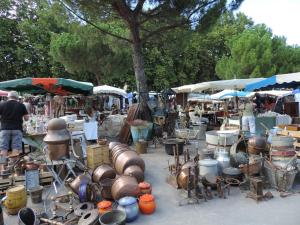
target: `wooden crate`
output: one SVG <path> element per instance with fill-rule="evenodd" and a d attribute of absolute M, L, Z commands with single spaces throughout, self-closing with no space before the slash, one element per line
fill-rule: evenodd
<path fill-rule="evenodd" d="M 53 181 L 53 177 L 51 172 L 42 172 L 41 170 L 40 174 L 40 178 L 39 179 L 40 185 L 45 186 L 51 185 Z"/>
<path fill-rule="evenodd" d="M 94 169 L 98 166 L 105 163 L 110 163 L 109 156 L 109 150 L 107 145 L 103 145 L 95 144 L 96 145 L 91 145 L 87 147 L 87 164 L 88 168 L 93 169 Z"/>
<path fill-rule="evenodd" d="M 21 176 L 13 175 L 12 178 L 12 183 L 14 186 L 19 185 L 25 185 L 25 175 L 19 175 Z"/>
<path fill-rule="evenodd" d="M 0 190 L 2 191 L 7 189 L 12 186 L 13 182 L 12 181 L 12 176 L 7 177 L 9 178 L 4 179 L 0 179 Z"/>

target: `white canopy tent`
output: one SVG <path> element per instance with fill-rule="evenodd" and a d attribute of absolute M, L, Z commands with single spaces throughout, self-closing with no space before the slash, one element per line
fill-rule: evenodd
<path fill-rule="evenodd" d="M 127 96 L 127 94 L 125 90 L 118 88 L 106 85 L 101 85 L 103 86 L 98 86 L 93 88 L 93 94 L 114 94 L 122 96 L 126 98 Z"/>

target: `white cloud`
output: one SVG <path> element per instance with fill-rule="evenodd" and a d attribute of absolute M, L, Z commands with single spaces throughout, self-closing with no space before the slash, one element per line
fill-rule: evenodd
<path fill-rule="evenodd" d="M 255 23 L 265 23 L 269 27 L 270 27 L 275 35 L 284 36 L 287 38 L 287 43 L 291 45 L 295 44 L 300 45 L 300 29 L 299 25 L 300 19 L 300 15 L 299 11 L 300 7 L 300 0 L 245 0 L 242 4 L 239 10 L 244 13 L 249 17 L 253 19 Z"/>

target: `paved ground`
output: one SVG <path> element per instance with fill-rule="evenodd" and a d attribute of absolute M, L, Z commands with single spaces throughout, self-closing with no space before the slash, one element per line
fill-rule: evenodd
<path fill-rule="evenodd" d="M 216 197 L 208 202 L 202 202 L 198 205 L 177 206 L 179 202 L 183 197 L 182 192 L 175 189 L 164 181 L 168 173 L 167 166 L 168 159 L 172 162 L 173 158 L 165 154 L 163 147 L 160 148 L 149 148 L 148 154 L 142 155 L 146 163 L 146 180 L 152 184 L 154 194 L 156 198 L 157 206 L 157 210 L 155 214 L 147 216 L 141 215 L 136 221 L 130 224 L 157 225 L 201 225 L 265 225 L 296 225 L 300 224 L 298 213 L 299 211 L 300 194 L 295 194 L 285 198 L 281 198 L 276 191 L 272 191 L 274 198 L 268 201 L 256 203 L 254 200 L 245 198 L 246 193 L 241 193 L 238 188 L 232 188 L 230 196 L 226 199 L 220 199 Z M 17 218 L 12 216 L 8 217 L 5 214 L 5 219 L 6 225 L 13 225 L 17 224 Z M 36 209 L 41 206 L 35 206 Z"/>

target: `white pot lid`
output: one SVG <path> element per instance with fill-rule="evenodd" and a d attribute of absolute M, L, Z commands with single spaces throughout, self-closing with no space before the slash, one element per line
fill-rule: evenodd
<path fill-rule="evenodd" d="M 200 160 L 199 163 L 200 166 L 216 166 L 218 163 L 218 161 L 213 159 L 202 159 L 204 160 Z"/>

